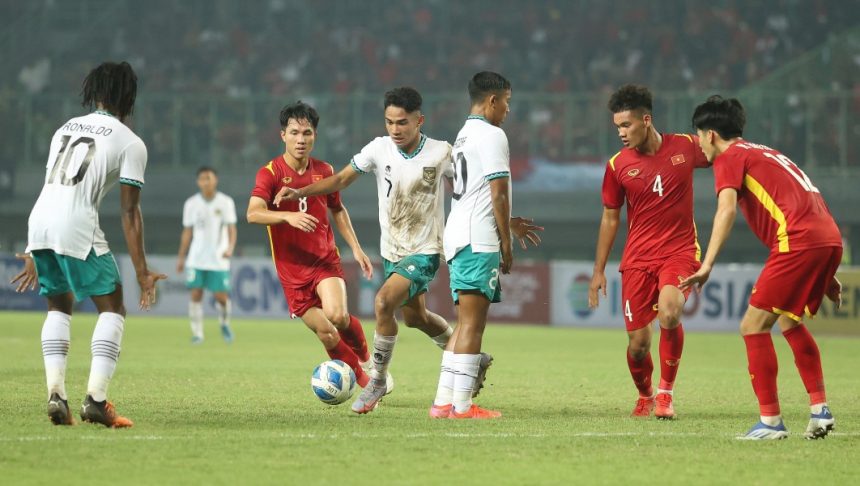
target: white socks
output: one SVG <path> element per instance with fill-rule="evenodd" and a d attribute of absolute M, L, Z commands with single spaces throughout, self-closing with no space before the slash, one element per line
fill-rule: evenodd
<path fill-rule="evenodd" d="M 41 336 L 42 349 L 49 399 L 51 394 L 56 393 L 63 399 L 67 399 L 65 387 L 65 376 L 67 359 L 70 343 L 70 326 L 71 316 L 58 311 L 49 311 L 43 325 Z"/>
<path fill-rule="evenodd" d="M 781 421 L 781 415 L 774 416 L 760 416 L 760 421 L 766 425 L 773 427 L 778 426 Z"/>
<path fill-rule="evenodd" d="M 437 406 L 449 405 L 453 402 L 454 377 L 453 368 L 453 360 L 454 352 L 445 350 L 443 354 L 441 365 L 440 379 L 438 384 L 436 397 L 433 404 Z"/>
<path fill-rule="evenodd" d="M 393 350 L 398 336 L 384 336 L 374 332 L 372 360 L 373 358 L 373 379 L 386 381 L 388 367 L 392 358 Z"/>
<path fill-rule="evenodd" d="M 453 392 L 453 402 L 454 410 L 459 413 L 465 413 L 472 407 L 472 394 L 478 373 L 481 356 L 480 354 L 452 354 L 452 366 L 454 375 Z"/>
<path fill-rule="evenodd" d="M 107 390 L 108 385 L 116 367 L 117 361 L 119 355 L 124 326 L 124 317 L 119 314 L 106 312 L 100 314 L 93 333 L 91 349 L 92 353 L 92 362 L 87 392 L 95 401 L 100 402 L 106 400 Z"/>
<path fill-rule="evenodd" d="M 202 302 L 195 302 L 191 301 L 189 304 L 189 315 L 192 334 L 195 337 L 203 339 L 203 307 Z"/>
<path fill-rule="evenodd" d="M 218 312 L 219 322 L 222 326 L 229 326 L 232 308 L 231 301 L 230 299 L 227 299 L 225 304 L 220 304 L 222 303 L 216 301 L 216 307 Z M 201 322 L 202 320 L 202 308 L 201 310 Z"/>
<path fill-rule="evenodd" d="M 448 342 L 453 333 L 453 328 L 449 325 L 445 331 L 437 336 L 431 337 L 435 344 L 439 347 L 444 351 L 446 348 Z"/>

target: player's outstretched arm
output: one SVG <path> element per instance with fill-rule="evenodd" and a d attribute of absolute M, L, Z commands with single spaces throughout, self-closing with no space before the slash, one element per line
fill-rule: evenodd
<path fill-rule="evenodd" d="M 330 208 L 332 218 L 339 232 L 351 249 L 356 260 L 359 264 L 364 275 L 368 280 L 372 278 L 373 272 L 373 268 L 369 258 L 364 252 L 355 233 L 351 220 L 345 206 L 337 208 Z"/>
<path fill-rule="evenodd" d="M 289 201 L 311 196 L 326 195 L 339 191 L 347 187 L 358 178 L 360 174 L 349 164 L 336 174 L 299 189 L 293 189 L 286 187 L 282 187 L 275 196 L 273 203 L 275 206 L 279 206 L 280 202 L 284 200 Z"/>
<path fill-rule="evenodd" d="M 178 254 L 176 270 L 179 274 L 183 273 L 185 268 L 185 261 L 187 254 L 193 235 L 192 228 L 186 226 L 181 233 L 180 244 Z"/>
<path fill-rule="evenodd" d="M 593 309 L 599 306 L 599 294 L 602 294 L 605 299 L 606 295 L 606 286 L 605 267 L 620 224 L 620 208 L 607 208 L 605 207 L 603 211 L 600 226 L 592 278 L 589 290 L 589 307 Z"/>
<path fill-rule="evenodd" d="M 266 225 L 276 225 L 286 223 L 305 232 L 310 232 L 314 231 L 318 222 L 317 218 L 310 214 L 300 212 L 278 211 L 272 211 L 268 209 L 267 201 L 257 196 L 252 196 L 249 202 L 246 216 L 248 223 Z"/>
<path fill-rule="evenodd" d="M 535 225 L 533 219 L 518 217 L 511 217 L 510 222 L 511 230 L 513 234 L 519 242 L 522 249 L 527 251 L 527 241 L 532 243 L 534 246 L 538 246 L 542 241 L 540 237 L 537 233 L 539 231 L 543 231 L 544 227 Z"/>
<path fill-rule="evenodd" d="M 737 190 L 730 188 L 723 188 L 718 195 L 718 206 L 715 214 L 712 231 L 705 257 L 699 270 L 694 274 L 682 280 L 679 287 L 682 291 L 694 285 L 699 291 L 707 281 L 716 259 L 721 249 L 731 232 L 737 214 Z"/>
<path fill-rule="evenodd" d="M 509 196 L 509 187 L 510 181 L 509 177 L 499 177 L 489 181 L 494 216 L 497 226 L 500 239 L 501 259 L 501 267 L 500 269 L 503 274 L 509 274 L 513 264 L 511 225 L 511 208 Z"/>
<path fill-rule="evenodd" d="M 149 309 L 156 301 L 156 284 L 158 280 L 167 279 L 166 275 L 151 271 L 147 265 L 144 247 L 142 214 L 140 208 L 140 188 L 133 185 L 121 184 L 121 217 L 124 234 L 129 254 L 133 264 L 141 293 L 139 307 L 143 310 Z"/>

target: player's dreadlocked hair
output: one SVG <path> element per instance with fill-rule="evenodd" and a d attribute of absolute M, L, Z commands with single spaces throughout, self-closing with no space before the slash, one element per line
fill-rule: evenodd
<path fill-rule="evenodd" d="M 320 118 L 318 112 L 311 106 L 301 101 L 298 101 L 294 103 L 286 106 L 280 111 L 280 124 L 282 129 L 285 129 L 290 119 L 298 121 L 307 120 L 313 127 L 316 131 Z"/>
<path fill-rule="evenodd" d="M 419 92 L 415 89 L 411 87 L 398 87 L 386 92 L 384 96 L 384 108 L 391 106 L 395 106 L 403 109 L 409 114 L 421 109 L 423 100 Z"/>
<path fill-rule="evenodd" d="M 613 113 L 636 110 L 641 110 L 643 114 L 652 112 L 652 95 L 649 89 L 645 86 L 630 84 L 625 84 L 612 94 L 608 103 L 608 109 Z"/>
<path fill-rule="evenodd" d="M 497 94 L 511 89 L 511 82 L 498 73 L 486 71 L 482 71 L 474 75 L 470 81 L 468 86 L 468 90 L 471 101 L 474 104 L 481 103 L 489 94 Z"/>
<path fill-rule="evenodd" d="M 127 62 L 116 63 L 110 62 L 105 62 L 92 70 L 83 81 L 81 93 L 83 106 L 93 110 L 100 102 L 106 110 L 122 120 L 133 113 L 137 87 L 137 77 L 132 68 Z"/>
<path fill-rule="evenodd" d="M 725 140 L 742 136 L 745 125 L 745 110 L 741 103 L 736 98 L 725 99 L 717 94 L 708 98 L 705 103 L 698 105 L 695 110 L 692 119 L 693 128 L 697 130 L 714 130 Z"/>

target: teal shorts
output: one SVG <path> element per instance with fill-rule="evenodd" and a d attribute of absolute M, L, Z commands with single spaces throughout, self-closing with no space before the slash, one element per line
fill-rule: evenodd
<path fill-rule="evenodd" d="M 121 283 L 118 266 L 111 252 L 96 257 L 95 251 L 91 250 L 86 260 L 56 253 L 52 250 L 35 250 L 31 252 L 40 285 L 40 295 L 48 297 L 72 292 L 76 301 L 81 301 L 93 296 L 101 296 L 113 293 Z"/>
<path fill-rule="evenodd" d="M 203 289 L 218 293 L 229 293 L 231 289 L 230 282 L 230 271 L 202 270 L 191 268 L 186 268 L 186 287 L 190 289 Z"/>
<path fill-rule="evenodd" d="M 404 305 L 415 297 L 423 293 L 427 292 L 429 285 L 435 276 L 440 265 L 440 256 L 437 254 L 430 255 L 422 254 L 408 256 L 395 263 L 383 258 L 383 263 L 384 275 L 386 280 L 394 273 L 402 276 L 410 281 L 409 293 L 407 299 L 400 306 Z"/>
<path fill-rule="evenodd" d="M 450 273 L 450 283 L 454 304 L 458 303 L 458 291 L 465 290 L 478 291 L 482 294 L 492 303 L 501 302 L 501 285 L 499 280 L 500 270 L 500 252 L 482 253 L 473 253 L 470 244 L 462 249 L 448 262 Z"/>

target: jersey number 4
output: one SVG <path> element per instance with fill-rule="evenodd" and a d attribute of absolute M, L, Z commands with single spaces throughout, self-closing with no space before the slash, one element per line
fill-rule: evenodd
<path fill-rule="evenodd" d="M 74 186 L 82 180 L 91 162 L 94 157 L 96 148 L 94 139 L 87 137 L 80 137 L 70 145 L 71 136 L 66 135 L 61 138 L 61 147 L 54 162 L 53 167 L 47 181 L 47 184 L 57 183 L 68 186 Z M 75 147 L 84 143 L 88 147 L 79 166 L 77 173 L 70 177 L 67 172 L 76 153 Z M 79 155 L 81 151 L 77 151 Z"/>
<path fill-rule="evenodd" d="M 468 175 L 466 159 L 463 153 L 459 151 L 456 155 L 454 166 L 454 187 L 452 196 L 454 200 L 459 200 L 465 193 L 467 185 Z"/>
<path fill-rule="evenodd" d="M 661 176 L 658 174 L 653 184 L 652 188 L 652 192 L 658 193 L 659 196 L 662 197 L 664 192 L 664 187 L 662 181 Z"/>

